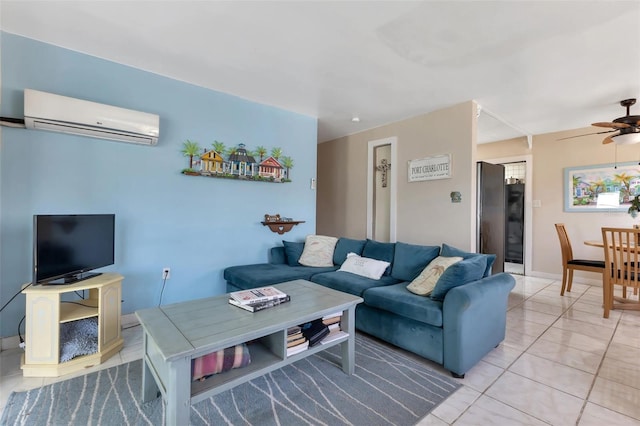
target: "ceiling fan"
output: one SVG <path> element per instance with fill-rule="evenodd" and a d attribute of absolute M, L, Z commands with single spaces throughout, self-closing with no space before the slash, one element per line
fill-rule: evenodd
<path fill-rule="evenodd" d="M 618 134 L 605 137 L 603 144 L 615 143 L 621 145 L 640 143 L 640 115 L 630 115 L 630 107 L 636 103 L 636 99 L 634 98 L 619 101 L 621 106 L 626 108 L 626 116 L 617 118 L 610 122 L 600 122 L 592 123 L 592 126 L 599 127 L 610 128 L 614 129 L 605 131 L 563 138 L 558 140 L 567 139 L 595 134 L 601 134 L 619 132 Z"/>

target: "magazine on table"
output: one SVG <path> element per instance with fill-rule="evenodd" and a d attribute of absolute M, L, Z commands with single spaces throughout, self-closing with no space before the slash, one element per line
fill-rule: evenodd
<path fill-rule="evenodd" d="M 271 286 L 268 287 L 258 288 L 238 291 L 230 293 L 230 297 L 241 304 L 249 304 L 281 299 L 287 296 L 285 293 Z"/>
<path fill-rule="evenodd" d="M 290 296 L 286 295 L 282 298 L 253 303 L 241 303 L 234 299 L 230 297 L 228 302 L 233 305 L 241 308 L 250 312 L 255 312 L 277 306 L 283 303 L 290 301 Z"/>

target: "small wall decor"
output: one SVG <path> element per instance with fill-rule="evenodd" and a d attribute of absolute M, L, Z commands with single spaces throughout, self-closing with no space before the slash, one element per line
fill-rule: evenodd
<path fill-rule="evenodd" d="M 461 193 L 458 191 L 452 191 L 450 194 L 451 202 L 454 203 L 460 203 L 461 201 Z"/>
<path fill-rule="evenodd" d="M 376 170 L 381 172 L 382 173 L 381 180 L 381 186 L 386 189 L 388 180 L 387 179 L 387 172 L 391 169 L 391 165 L 388 161 L 387 159 L 381 159 L 380 165 L 376 166 Z"/>
<path fill-rule="evenodd" d="M 631 205 L 631 201 L 634 196 L 640 194 L 640 166 L 637 161 L 627 163 L 609 164 L 564 168 L 564 174 L 565 201 L 564 212 L 590 212 L 615 211 L 627 212 Z"/>
<path fill-rule="evenodd" d="M 290 175 L 295 163 L 291 157 L 283 156 L 282 149 L 278 147 L 272 148 L 270 152 L 264 146 L 259 146 L 253 151 L 248 150 L 245 145 L 241 143 L 234 147 L 227 148 L 224 143 L 215 140 L 210 149 L 202 148 L 197 141 L 186 140 L 183 144 L 182 155 L 189 158 L 189 166 L 180 172 L 185 175 L 197 176 L 279 183 L 291 182 Z"/>
<path fill-rule="evenodd" d="M 269 227 L 271 231 L 277 233 L 281 235 L 289 231 L 296 225 L 302 223 L 306 223 L 303 221 L 294 221 L 292 218 L 282 217 L 278 214 L 274 215 L 265 214 L 262 224 Z"/>
<path fill-rule="evenodd" d="M 446 154 L 408 161 L 408 182 L 451 178 L 451 154 Z"/>

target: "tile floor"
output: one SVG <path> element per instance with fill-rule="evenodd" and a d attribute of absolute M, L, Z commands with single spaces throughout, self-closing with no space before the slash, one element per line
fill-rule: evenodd
<path fill-rule="evenodd" d="M 559 281 L 514 275 L 516 286 L 510 296 L 506 340 L 481 361 L 460 380 L 464 386 L 420 422 L 418 426 L 435 425 L 603 425 L 640 425 L 640 311 L 613 311 L 609 319 L 602 319 L 601 288 L 574 283 L 572 292 L 559 296 Z M 19 391 L 70 378 L 23 378 L 19 369 L 21 349 L 10 349 L 0 353 L 0 410 L 4 406 L 11 391 Z M 100 367 L 104 368 L 141 358 L 141 327 L 128 324 L 123 331 L 125 342 L 123 350 Z M 434 363 L 434 368 L 445 371 Z"/>

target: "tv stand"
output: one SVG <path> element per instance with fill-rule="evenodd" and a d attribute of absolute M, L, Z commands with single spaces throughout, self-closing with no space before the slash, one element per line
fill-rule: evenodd
<path fill-rule="evenodd" d="M 88 368 L 102 363 L 119 352 L 123 345 L 123 339 L 121 333 L 121 283 L 124 277 L 115 273 L 106 273 L 66 285 L 42 285 L 25 287 L 21 292 L 26 295 L 26 313 L 25 352 L 22 358 L 21 366 L 24 377 L 56 377 Z M 61 324 L 87 318 L 98 318 L 98 349 L 96 353 L 77 357 L 65 362 L 60 362 L 60 336 Z M 67 293 L 73 293 L 82 290 L 89 290 L 89 297 L 72 303 L 63 303 L 62 296 Z"/>

